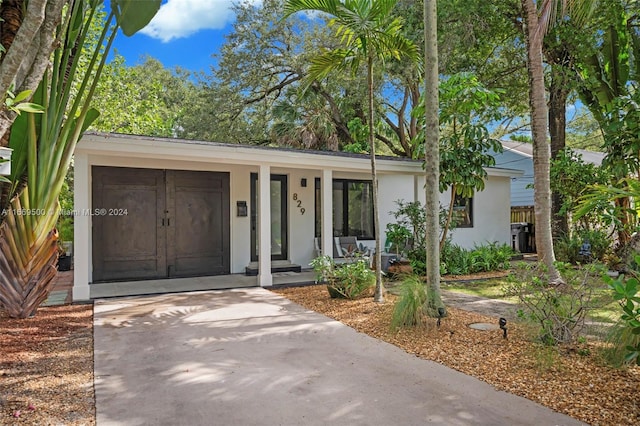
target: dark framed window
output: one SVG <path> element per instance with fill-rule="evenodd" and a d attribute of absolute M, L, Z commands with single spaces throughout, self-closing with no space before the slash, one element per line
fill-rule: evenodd
<path fill-rule="evenodd" d="M 373 201 L 373 187 L 371 181 L 364 180 L 334 179 L 332 185 L 333 215 L 333 236 L 354 236 L 360 239 L 375 239 Z M 315 236 L 321 236 L 321 202 L 320 179 L 315 178 Z"/>
<path fill-rule="evenodd" d="M 453 213 L 453 218 L 455 222 L 457 228 L 473 228 L 473 197 L 463 197 L 459 195 L 456 195 L 454 200 Z"/>

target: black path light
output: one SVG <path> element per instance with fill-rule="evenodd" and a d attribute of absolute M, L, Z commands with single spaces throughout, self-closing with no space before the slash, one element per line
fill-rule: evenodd
<path fill-rule="evenodd" d="M 443 307 L 439 307 L 437 310 L 438 312 L 437 327 L 439 328 L 441 324 L 441 320 L 445 315 L 446 312 L 444 308 Z"/>
<path fill-rule="evenodd" d="M 499 320 L 499 325 L 501 330 L 502 328 L 503 332 L 503 338 L 506 339 L 507 339 L 507 326 L 506 328 L 507 320 L 503 317 L 502 316 Z"/>

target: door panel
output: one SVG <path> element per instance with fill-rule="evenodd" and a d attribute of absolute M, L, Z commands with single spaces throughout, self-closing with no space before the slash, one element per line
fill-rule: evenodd
<path fill-rule="evenodd" d="M 93 281 L 98 281 L 163 278 L 177 276 L 200 276 L 230 273 L 230 254 L 229 175 L 225 173 L 181 171 L 104 167 L 93 167 L 93 209 L 126 209 L 127 215 L 93 216 Z"/>
<path fill-rule="evenodd" d="M 229 212 L 229 180 L 227 173 L 177 171 L 167 171 L 167 188 L 169 200 L 173 202 L 169 210 L 173 219 L 168 228 L 173 243 L 171 247 L 173 250 L 169 272 L 173 276 L 212 275 L 230 273 Z"/>
<path fill-rule="evenodd" d="M 288 198 L 287 179 L 287 175 L 271 175 L 270 179 L 271 215 L 271 260 L 288 260 L 288 206 L 287 202 Z M 258 256 L 257 218 L 258 212 L 257 208 L 258 202 L 258 175 L 255 173 L 251 173 L 251 244 L 252 249 L 251 258 L 252 261 L 258 261 Z"/>
<path fill-rule="evenodd" d="M 165 208 L 165 190 L 164 175 L 161 170 L 131 169 L 123 168 L 93 167 L 93 211 L 101 210 L 107 214 L 93 214 L 93 250 L 94 280 L 140 279 L 163 277 L 166 273 L 166 235 L 161 222 Z"/>

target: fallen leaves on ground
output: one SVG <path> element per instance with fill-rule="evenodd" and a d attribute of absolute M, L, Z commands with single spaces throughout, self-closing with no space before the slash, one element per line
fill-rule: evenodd
<path fill-rule="evenodd" d="M 0 308 L 0 425 L 95 425 L 95 404 L 93 386 L 93 349 L 92 306 L 88 305 L 42 307 L 32 319 L 12 319 Z"/>
<path fill-rule="evenodd" d="M 389 293 L 385 304 L 377 304 L 369 297 L 357 300 L 331 299 L 324 285 L 278 289 L 274 291 L 307 308 L 335 319 L 363 333 L 395 345 L 416 356 L 437 362 L 482 380 L 500 389 L 532 400 L 591 425 L 640 425 L 640 367 L 614 369 L 604 366 L 598 356 L 599 342 L 593 341 L 556 348 L 545 347 L 533 341 L 531 331 L 523 325 L 508 323 L 508 339 L 504 339 L 501 330 L 481 331 L 468 328 L 469 324 L 479 322 L 498 324 L 498 318 L 448 307 L 448 315 L 438 330 L 433 319 L 423 326 L 391 331 L 390 324 L 395 297 Z"/>

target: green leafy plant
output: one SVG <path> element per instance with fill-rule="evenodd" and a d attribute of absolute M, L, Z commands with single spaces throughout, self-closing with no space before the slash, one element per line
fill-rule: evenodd
<path fill-rule="evenodd" d="M 454 275 L 463 275 L 471 273 L 472 260 L 469 251 L 455 244 L 448 242 L 446 242 L 442 250 L 441 255 L 442 263 L 444 263 L 449 274 Z"/>
<path fill-rule="evenodd" d="M 99 25 L 101 31 L 95 44 L 91 42 L 91 25 L 102 18 L 99 9 L 101 2 L 93 0 L 77 0 L 68 4 L 61 21 L 55 30 L 55 36 L 59 47 L 55 49 L 49 66 L 32 98 L 33 103 L 44 106 L 39 114 L 29 113 L 20 114 L 11 127 L 10 146 L 13 150 L 9 195 L 8 213 L 0 219 L 0 302 L 11 317 L 25 318 L 35 313 L 38 307 L 47 297 L 54 281 L 58 254 L 56 225 L 60 212 L 59 198 L 75 147 L 82 134 L 100 113 L 91 107 L 90 102 L 107 59 L 108 53 L 119 28 L 128 36 L 143 28 L 155 15 L 161 5 L 161 0 L 113 0 L 107 20 Z M 22 93 L 10 100 L 17 109 L 21 104 L 16 99 L 26 99 Z"/>
<path fill-rule="evenodd" d="M 320 256 L 309 262 L 316 274 L 316 281 L 326 283 L 329 294 L 334 298 L 340 298 L 355 299 L 363 295 L 371 288 L 375 285 L 375 274 L 370 268 L 367 260 L 360 257 L 355 257 L 353 261 L 346 264 L 336 265 L 332 258 L 328 256 Z"/>
<path fill-rule="evenodd" d="M 16 95 L 10 90 L 9 90 L 5 99 L 5 104 L 6 108 L 20 115 L 21 112 L 40 113 L 44 112 L 44 108 L 40 105 L 26 101 L 31 95 L 33 91 L 27 90 L 21 92 Z"/>
<path fill-rule="evenodd" d="M 513 250 L 508 245 L 504 244 L 493 243 L 482 245 L 476 245 L 473 250 L 468 250 L 454 244 L 448 242 L 444 245 L 441 258 L 443 265 L 441 269 L 452 275 L 463 275 L 472 273 L 494 271 L 505 270 L 510 268 L 510 260 L 513 254 Z"/>
<path fill-rule="evenodd" d="M 355 299 L 363 295 L 375 285 L 375 273 L 370 268 L 367 260 L 360 258 L 352 262 L 341 265 L 334 269 L 334 279 L 332 283 L 328 284 L 328 288 L 333 297 L 343 297 L 349 299 Z"/>
<path fill-rule="evenodd" d="M 424 315 L 422 308 L 427 299 L 427 291 L 425 283 L 418 275 L 411 275 L 404 278 L 400 286 L 400 296 L 394 307 L 391 323 L 391 327 L 394 331 L 399 328 L 417 325 L 422 322 Z"/>
<path fill-rule="evenodd" d="M 574 264 L 593 260 L 600 261 L 604 261 L 611 251 L 611 240 L 605 231 L 597 230 L 582 229 L 574 232 L 571 236 L 565 236 L 555 241 L 554 246 L 557 260 L 561 262 L 566 262 Z M 580 254 L 581 246 L 587 242 L 590 244 L 590 255 L 588 260 Z"/>
<path fill-rule="evenodd" d="M 398 255 L 404 254 L 404 253 L 409 247 L 410 240 L 412 237 L 412 233 L 406 226 L 396 223 L 388 223 L 386 229 L 386 235 L 388 248 L 386 248 L 387 251 L 396 253 Z"/>
<path fill-rule="evenodd" d="M 546 266 L 539 264 L 529 264 L 521 262 L 516 267 L 503 290 L 505 294 L 517 296 L 521 306 L 519 317 L 529 320 L 538 325 L 538 337 L 545 345 L 552 345 L 571 342 L 578 337 L 584 325 L 585 316 L 592 309 L 593 281 L 600 276 L 602 269 L 599 265 L 589 265 L 581 270 L 569 269 L 566 264 L 558 263 L 557 266 L 566 280 L 566 284 L 558 285 L 550 285 Z"/>
<path fill-rule="evenodd" d="M 640 289 L 638 277 L 636 273 L 631 272 L 629 277 L 622 275 L 614 279 L 603 273 L 603 278 L 609 287 L 613 292 L 614 299 L 618 301 L 623 312 L 621 316 L 621 319 L 625 326 L 632 335 L 640 336 Z M 625 348 L 628 352 L 625 358 L 626 362 L 634 362 L 640 366 L 640 342 L 636 341 L 635 344 L 627 345 Z M 640 254 L 635 258 L 636 263 L 640 265 Z"/>

